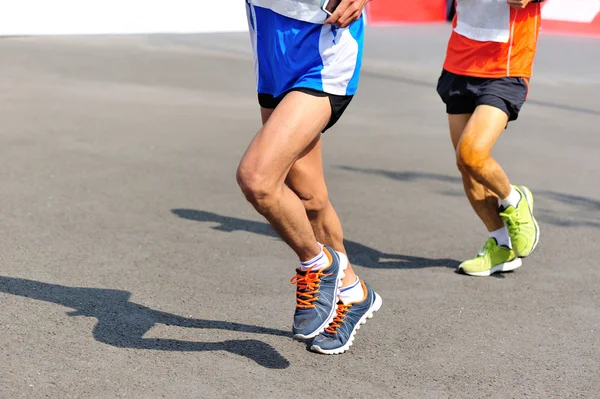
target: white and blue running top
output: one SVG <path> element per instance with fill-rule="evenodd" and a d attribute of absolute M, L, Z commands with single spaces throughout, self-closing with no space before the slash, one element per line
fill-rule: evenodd
<path fill-rule="evenodd" d="M 271 95 L 276 98 L 295 88 L 307 88 L 335 95 L 346 96 L 353 96 L 358 88 L 364 37 L 364 22 L 362 17 L 348 27 L 343 29 L 330 25 L 323 25 L 328 15 L 320 9 L 321 0 L 246 0 L 250 33 L 255 59 L 255 69 L 258 93 Z"/>

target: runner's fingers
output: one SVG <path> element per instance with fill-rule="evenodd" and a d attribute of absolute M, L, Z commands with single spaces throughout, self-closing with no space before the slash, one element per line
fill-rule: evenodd
<path fill-rule="evenodd" d="M 325 21 L 325 24 L 329 24 L 338 25 L 340 24 L 340 19 L 344 14 L 344 13 L 351 3 L 352 0 L 343 0 L 337 7 L 330 17 Z"/>
<path fill-rule="evenodd" d="M 359 19 L 362 12 L 361 2 L 356 1 L 351 3 L 346 10 L 338 22 L 341 28 L 346 28 L 352 23 Z"/>

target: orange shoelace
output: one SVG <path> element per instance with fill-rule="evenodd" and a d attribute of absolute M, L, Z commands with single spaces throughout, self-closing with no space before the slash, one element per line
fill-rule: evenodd
<path fill-rule="evenodd" d="M 297 307 L 303 309 L 315 308 L 316 306 L 313 302 L 317 301 L 320 285 L 321 278 L 325 276 L 331 276 L 333 273 L 325 274 L 321 270 L 313 272 L 309 269 L 305 275 L 297 274 L 290 281 L 291 284 L 297 285 Z"/>
<path fill-rule="evenodd" d="M 352 305 L 351 304 L 347 305 L 343 304 L 343 302 L 339 302 L 337 307 L 336 316 L 331 323 L 325 330 L 327 332 L 331 334 L 337 334 L 337 329 L 340 328 L 346 317 L 349 309 Z"/>

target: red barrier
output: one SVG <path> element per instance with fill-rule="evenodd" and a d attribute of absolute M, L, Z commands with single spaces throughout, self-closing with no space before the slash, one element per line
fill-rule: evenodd
<path fill-rule="evenodd" d="M 546 32 L 555 33 L 581 34 L 588 35 L 600 35 L 600 1 L 596 0 L 547 0 L 544 4 L 542 11 L 542 15 L 543 21 L 542 26 L 542 30 Z"/>
<path fill-rule="evenodd" d="M 374 0 L 369 3 L 367 11 L 368 19 L 369 24 L 384 24 L 407 23 L 441 22 L 446 20 L 446 0 Z"/>
<path fill-rule="evenodd" d="M 542 16 L 543 20 L 542 27 L 543 32 L 567 34 L 588 35 L 600 36 L 600 0 L 547 0 L 543 3 Z M 407 23 L 425 23 L 446 21 L 447 4 L 446 0 L 372 0 L 369 4 L 367 10 L 368 22 L 375 25 Z"/>

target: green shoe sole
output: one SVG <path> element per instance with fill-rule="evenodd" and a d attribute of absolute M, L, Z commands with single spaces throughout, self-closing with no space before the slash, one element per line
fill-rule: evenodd
<path fill-rule="evenodd" d="M 507 272 L 512 271 L 522 266 L 522 259 L 517 257 L 512 260 L 495 266 L 489 270 L 478 272 L 468 272 L 463 269 L 459 267 L 459 270 L 466 274 L 471 276 L 482 277 L 486 277 L 498 272 Z"/>

